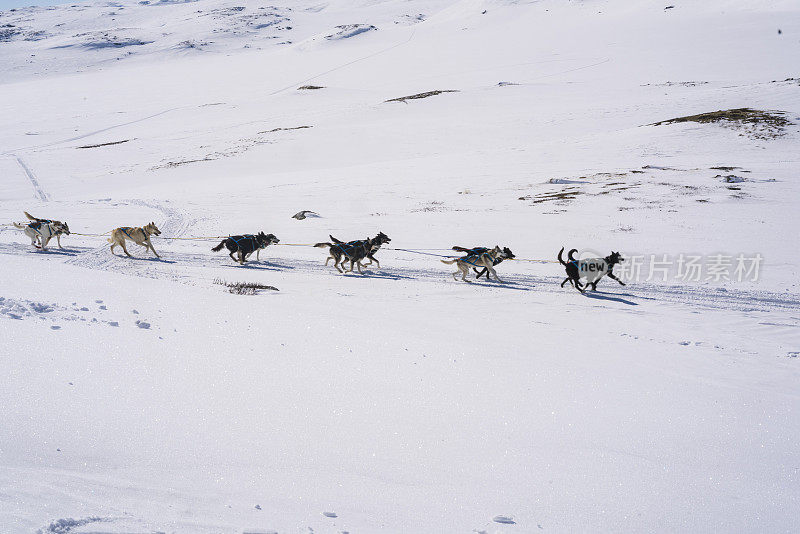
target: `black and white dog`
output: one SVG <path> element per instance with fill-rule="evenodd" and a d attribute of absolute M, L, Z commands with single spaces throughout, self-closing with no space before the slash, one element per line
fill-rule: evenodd
<path fill-rule="evenodd" d="M 215 252 L 219 251 L 224 247 L 228 248 L 230 257 L 241 264 L 244 264 L 248 257 L 255 251 L 258 259 L 260 250 L 265 248 L 270 245 L 279 243 L 279 239 L 273 234 L 266 234 L 262 231 L 255 235 L 250 234 L 231 236 L 225 239 L 218 245 L 210 249 Z M 233 256 L 238 252 L 239 258 Z"/>
<path fill-rule="evenodd" d="M 476 247 L 468 249 L 468 248 L 457 246 L 453 246 L 452 249 L 456 251 L 463 252 L 469 254 L 481 254 L 489 251 L 490 249 L 486 247 Z M 513 259 L 516 257 L 508 247 L 503 247 L 502 253 L 493 259 L 493 266 L 497 265 L 506 259 Z M 478 279 L 482 276 L 484 276 L 488 279 L 488 270 L 485 266 L 481 271 L 477 268 L 473 267 L 473 269 L 476 274 L 476 279 Z"/>
<path fill-rule="evenodd" d="M 578 260 L 574 256 L 578 249 L 571 249 L 568 254 L 568 262 L 565 262 L 562 257 L 565 248 L 563 246 L 558 255 L 558 261 L 565 266 L 567 277 L 561 284 L 562 289 L 568 280 L 576 289 L 582 292 L 591 285 L 593 291 L 596 291 L 597 284 L 602 277 L 606 275 L 615 280 L 623 286 L 627 285 L 613 274 L 613 267 L 624 260 L 619 252 L 613 252 L 604 258 L 590 258 Z M 586 279 L 586 284 L 582 285 L 580 281 L 581 277 Z"/>
<path fill-rule="evenodd" d="M 366 258 L 370 258 L 370 264 L 373 260 L 380 265 L 373 255 L 379 250 L 380 246 L 391 241 L 389 237 L 380 231 L 375 238 L 346 242 L 342 242 L 332 236 L 329 236 L 333 242 L 316 243 L 314 246 L 318 248 L 323 248 L 327 247 L 329 250 L 329 256 L 326 260 L 325 264 L 327 265 L 330 259 L 334 259 L 334 266 L 339 272 L 344 273 L 345 262 L 350 261 L 350 268 L 348 272 L 352 272 L 354 267 L 358 265 L 359 273 L 363 274 L 361 261 Z"/>

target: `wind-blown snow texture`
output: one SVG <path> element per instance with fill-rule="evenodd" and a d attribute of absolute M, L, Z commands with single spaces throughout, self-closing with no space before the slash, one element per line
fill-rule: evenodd
<path fill-rule="evenodd" d="M 217 242 L 153 239 L 162 261 L 131 244 L 135 260 L 111 255 L 104 237 L 68 235 L 47 254 L 34 250 L 19 229 L 0 226 L 0 532 L 352 532 L 799 532 L 800 266 L 797 255 L 800 132 L 800 7 L 795 1 L 719 0 L 666 2 L 461 0 L 265 2 L 154 1 L 90 3 L 0 11 L 0 224 L 23 220 L 23 211 L 68 222 L 73 233 L 102 234 L 117 226 L 156 223 L 167 237 L 218 236 L 263 230 L 282 239 L 242 268 L 211 248 Z M 605 278 L 594 295 L 559 287 L 564 271 L 557 263 L 506 261 L 497 267 L 504 282 L 456 283 L 438 257 L 382 249 L 381 269 L 344 277 L 324 264 L 325 250 L 294 245 L 375 235 L 380 229 L 392 238 L 390 248 L 425 249 L 501 244 L 523 259 L 553 260 L 560 247 L 648 256 L 762 254 L 759 280 L 687 280 L 642 276 L 623 287 Z M 784 112 L 791 124 L 779 131 L 727 123 L 650 125 L 666 119 L 740 107 Z M 231 295 L 217 279 L 276 286 L 253 296 Z M 419 99 L 385 101 L 432 91 L 450 91 Z M 299 210 L 312 210 L 321 216 L 292 220 Z"/>

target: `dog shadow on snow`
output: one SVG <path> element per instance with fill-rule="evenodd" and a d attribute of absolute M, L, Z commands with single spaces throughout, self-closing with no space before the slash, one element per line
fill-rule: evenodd
<path fill-rule="evenodd" d="M 222 265 L 227 268 L 244 269 L 261 270 L 276 271 L 280 271 L 288 269 L 294 269 L 294 267 L 286 265 L 277 264 L 269 263 L 264 263 L 251 262 L 243 264 L 234 264 L 226 263 Z"/>
<path fill-rule="evenodd" d="M 257 259 L 256 265 L 261 265 L 278 270 L 292 270 L 296 269 L 296 266 L 280 262 L 274 261 L 275 260 L 266 261 L 260 260 L 260 263 Z"/>
<path fill-rule="evenodd" d="M 485 282 L 480 282 L 473 280 L 470 285 L 480 286 L 478 287 L 496 288 L 513 290 L 524 291 L 531 291 L 534 286 L 521 283 L 515 281 L 505 280 L 502 282 L 493 281 Z"/>
<path fill-rule="evenodd" d="M 163 259 L 165 258 L 148 257 L 144 257 L 132 256 L 128 257 L 122 256 L 117 256 L 115 253 L 114 256 L 124 260 L 132 260 L 157 263 L 174 264 L 178 261 Z"/>
<path fill-rule="evenodd" d="M 622 298 L 622 296 L 628 296 L 633 297 L 633 295 L 627 294 L 604 293 L 600 292 L 586 292 L 582 294 L 588 298 L 599 300 L 617 302 L 628 305 L 635 306 L 639 305 L 638 303 Z"/>
<path fill-rule="evenodd" d="M 56 249 L 50 248 L 43 251 L 41 249 L 33 250 L 29 251 L 30 254 L 43 254 L 47 255 L 68 256 L 73 257 L 77 256 L 81 253 L 89 249 L 84 250 L 64 248 L 65 249 Z"/>
<path fill-rule="evenodd" d="M 345 275 L 358 277 L 359 278 L 369 278 L 393 280 L 409 280 L 413 279 L 413 277 L 390 272 L 384 270 L 380 271 L 365 270 L 361 273 L 357 273 L 355 272 L 351 273 L 348 271 Z"/>

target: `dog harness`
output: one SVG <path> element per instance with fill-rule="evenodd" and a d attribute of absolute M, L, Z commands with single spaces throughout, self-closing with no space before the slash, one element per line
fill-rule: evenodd
<path fill-rule="evenodd" d="M 135 241 L 136 241 L 125 229 L 124 227 L 120 227 L 120 229 L 130 240 Z M 144 230 L 142 230 L 145 240 L 147 240 L 148 236 Z"/>
<path fill-rule="evenodd" d="M 481 252 L 483 253 L 479 253 L 469 254 L 459 259 L 474 266 L 475 267 L 480 267 L 475 263 L 474 262 L 479 258 L 485 254 L 485 252 Z M 470 258 L 474 258 L 474 260 L 470 262 Z"/>
<path fill-rule="evenodd" d="M 29 229 L 30 228 L 34 231 L 41 236 L 42 236 L 41 228 L 42 224 L 42 222 L 33 222 L 28 225 Z"/>
<path fill-rule="evenodd" d="M 479 258 L 487 253 L 489 249 L 485 247 L 475 247 L 467 251 L 467 255 L 459 259 L 476 267 L 480 267 L 475 263 L 473 263 Z M 492 259 L 492 264 L 496 265 L 503 261 L 504 258 L 500 257 Z M 474 262 L 469 260 L 470 258 L 474 258 Z M 483 265 L 479 266 L 483 268 Z"/>
<path fill-rule="evenodd" d="M 349 252 L 359 247 L 366 249 L 366 245 L 367 241 L 363 240 L 354 241 L 345 243 L 338 243 L 333 245 L 337 247 L 342 251 L 345 256 L 349 256 Z"/>
<path fill-rule="evenodd" d="M 253 246 L 253 250 L 259 249 L 259 245 L 256 240 L 254 235 L 244 235 L 242 236 L 230 236 L 228 239 L 232 240 L 236 245 L 239 250 L 243 249 L 239 242 L 243 241 L 250 240 Z"/>

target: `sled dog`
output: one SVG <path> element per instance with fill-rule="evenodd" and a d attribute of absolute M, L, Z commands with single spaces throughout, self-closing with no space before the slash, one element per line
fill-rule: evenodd
<path fill-rule="evenodd" d="M 325 242 L 313 245 L 318 248 L 323 248 L 327 247 L 329 250 L 329 256 L 326 260 L 325 265 L 327 265 L 330 259 L 334 259 L 334 266 L 340 273 L 344 273 L 345 262 L 350 261 L 350 268 L 348 272 L 352 272 L 354 268 L 357 264 L 359 272 L 363 274 L 361 261 L 368 258 L 377 262 L 375 258 L 370 256 L 379 250 L 381 245 L 390 242 L 390 238 L 380 231 L 375 238 L 369 238 L 362 240 L 348 242 L 344 243 L 330 236 L 333 243 Z"/>
<path fill-rule="evenodd" d="M 369 262 L 362 265 L 365 267 L 371 265 L 374 263 L 377 264 L 377 268 L 380 269 L 380 263 L 374 256 L 383 244 L 389 243 L 392 240 L 382 232 L 379 232 L 376 238 L 372 239 L 369 250 L 366 255 L 366 259 L 369 259 Z M 331 235 L 328 235 L 334 244 L 343 245 L 348 245 L 345 243 Z M 342 263 L 342 267 L 344 268 L 344 261 L 348 261 L 346 258 Z M 352 271 L 352 264 L 351 269 Z"/>
<path fill-rule="evenodd" d="M 28 224 L 35 230 L 38 230 L 41 224 L 51 224 L 56 233 L 53 235 L 56 237 L 59 248 L 63 248 L 60 243 L 60 235 L 70 235 L 69 227 L 66 222 L 58 221 L 57 220 L 41 219 L 33 216 L 25 211 L 24 214 L 32 222 Z M 37 236 L 40 244 L 41 242 L 41 236 Z"/>
<path fill-rule="evenodd" d="M 583 293 L 591 284 L 592 291 L 595 291 L 598 283 L 601 278 L 606 275 L 624 286 L 627 285 L 614 275 L 613 270 L 614 266 L 624 260 L 619 252 L 613 252 L 604 258 L 590 258 L 577 260 L 574 256 L 578 249 L 573 249 L 568 252 L 568 260 L 566 263 L 562 257 L 565 247 L 562 247 L 558 254 L 557 258 L 560 263 L 565 266 L 567 276 L 561 284 L 562 289 L 568 281 L 577 289 Z M 580 278 L 586 279 L 585 285 L 581 285 Z"/>
<path fill-rule="evenodd" d="M 159 236 L 161 232 L 157 227 L 154 222 L 152 222 L 142 227 L 118 227 L 111 231 L 111 238 L 107 240 L 111 245 L 111 253 L 114 254 L 114 249 L 117 245 L 121 246 L 123 250 L 128 257 L 132 257 L 125 245 L 126 240 L 129 240 L 152 251 L 156 257 L 160 258 L 152 245 L 150 238 L 151 235 Z"/>
<path fill-rule="evenodd" d="M 229 251 L 229 257 L 243 265 L 254 251 L 259 261 L 259 254 L 261 249 L 264 249 L 271 244 L 275 244 L 279 243 L 279 239 L 273 234 L 266 234 L 262 231 L 255 235 L 250 234 L 242 235 L 230 236 L 222 241 L 219 245 L 215 246 L 211 250 L 218 253 L 225 246 Z M 233 254 L 238 252 L 238 260 Z"/>
<path fill-rule="evenodd" d="M 508 247 L 503 247 L 503 254 L 497 256 L 493 261 L 493 266 L 497 265 L 506 259 L 513 259 L 516 257 Z M 489 249 L 485 247 L 475 247 L 470 249 L 458 246 L 453 246 L 452 249 L 456 251 L 463 252 L 469 254 L 481 253 L 489 251 Z M 481 271 L 475 267 L 472 268 L 476 274 L 476 279 L 478 279 L 482 276 L 484 276 L 488 279 L 488 269 L 484 267 Z"/>
<path fill-rule="evenodd" d="M 439 260 L 448 265 L 455 263 L 459 270 L 453 273 L 454 280 L 458 280 L 458 273 L 462 274 L 462 281 L 472 282 L 466 278 L 469 273 L 470 268 L 483 268 L 487 269 L 487 280 L 494 276 L 495 280 L 502 282 L 494 269 L 495 262 L 499 256 L 505 258 L 505 251 L 498 246 L 481 252 L 470 253 L 460 258 L 449 260 Z"/>
<path fill-rule="evenodd" d="M 31 239 L 31 245 L 46 252 L 48 243 L 53 237 L 57 238 L 59 248 L 63 248 L 60 243 L 60 235 L 64 234 L 69 236 L 70 232 L 66 223 L 56 222 L 34 222 L 28 224 L 12 223 L 17 229 L 22 229 L 27 236 Z"/>

